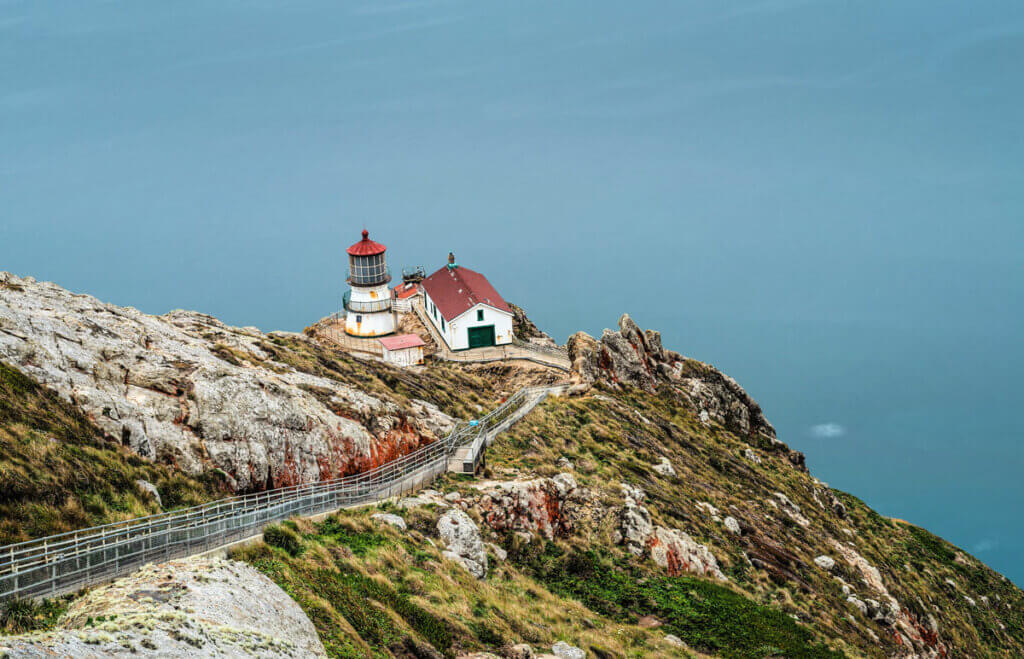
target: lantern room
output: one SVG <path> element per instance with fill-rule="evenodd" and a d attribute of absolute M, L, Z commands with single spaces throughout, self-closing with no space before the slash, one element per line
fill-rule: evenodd
<path fill-rule="evenodd" d="M 348 280 L 349 284 L 370 286 L 388 283 L 391 279 L 390 272 L 387 267 L 385 257 L 386 247 L 380 243 L 370 240 L 368 231 L 364 229 L 362 233 L 362 240 L 349 247 L 347 251 L 349 258 L 349 276 Z"/>

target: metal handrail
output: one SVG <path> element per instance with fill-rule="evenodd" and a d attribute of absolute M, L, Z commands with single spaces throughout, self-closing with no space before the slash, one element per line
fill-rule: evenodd
<path fill-rule="evenodd" d="M 554 388 L 524 387 L 474 424 L 459 421 L 446 438 L 364 472 L 338 478 L 230 497 L 202 505 L 73 531 L 0 547 L 0 600 L 58 594 L 109 580 L 155 560 L 166 560 L 210 550 L 255 535 L 267 524 L 298 515 L 309 515 L 395 496 L 445 472 L 450 455 L 459 447 L 475 443 L 502 424 L 535 394 L 542 395 Z"/>

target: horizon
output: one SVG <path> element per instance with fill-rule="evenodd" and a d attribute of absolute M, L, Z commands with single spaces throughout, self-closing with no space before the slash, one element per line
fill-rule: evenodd
<path fill-rule="evenodd" d="M 1015 503 L 1024 500 L 1022 433 L 1017 422 L 1024 286 L 1019 247 L 1024 241 L 1024 133 L 1018 116 L 1024 88 L 1014 71 L 1024 52 L 1024 7 L 1017 3 L 836 3 L 803 1 L 658 3 L 632 8 L 590 4 L 491 6 L 455 1 L 337 4 L 310 0 L 286 6 L 67 2 L 0 4 L 0 68 L 7 82 L 0 92 L 0 269 L 158 315 L 180 308 L 211 314 L 230 325 L 294 332 L 339 309 L 344 288 L 344 252 L 364 228 L 387 247 L 390 267 L 443 265 L 450 250 L 561 344 L 577 329 L 596 336 L 628 312 L 641 327 L 661 331 L 666 347 L 714 365 L 737 380 L 762 407 L 783 442 L 806 453 L 811 474 L 865 501 L 880 513 L 919 525 L 957 545 L 1021 585 L 1024 537 Z"/>

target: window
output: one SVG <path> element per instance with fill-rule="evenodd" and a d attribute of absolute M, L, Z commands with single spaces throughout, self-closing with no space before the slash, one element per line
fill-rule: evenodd
<path fill-rule="evenodd" d="M 446 326 L 444 318 L 442 316 L 441 321 L 441 325 L 442 331 L 446 331 Z"/>
<path fill-rule="evenodd" d="M 357 315 L 356 318 L 356 323 L 358 324 L 362 322 L 362 317 L 361 315 Z"/>
<path fill-rule="evenodd" d="M 478 310 L 477 311 L 477 321 L 483 321 L 484 319 L 484 312 L 482 309 Z"/>

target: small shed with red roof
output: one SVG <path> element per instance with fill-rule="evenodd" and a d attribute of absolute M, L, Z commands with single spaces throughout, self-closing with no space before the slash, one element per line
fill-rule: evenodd
<path fill-rule="evenodd" d="M 410 366 L 424 363 L 424 350 L 425 342 L 416 334 L 395 335 L 378 339 L 383 349 L 383 360 L 401 366 Z"/>
<path fill-rule="evenodd" d="M 394 308 L 396 312 L 403 313 L 411 313 L 413 301 L 416 296 L 420 294 L 419 284 L 413 282 L 403 282 L 393 288 Z"/>
<path fill-rule="evenodd" d="M 424 279 L 420 285 L 423 294 L 425 311 L 430 321 L 451 350 L 460 350 L 510 344 L 514 341 L 513 326 L 513 311 L 483 274 L 457 264 L 450 253 L 448 264 Z"/>

